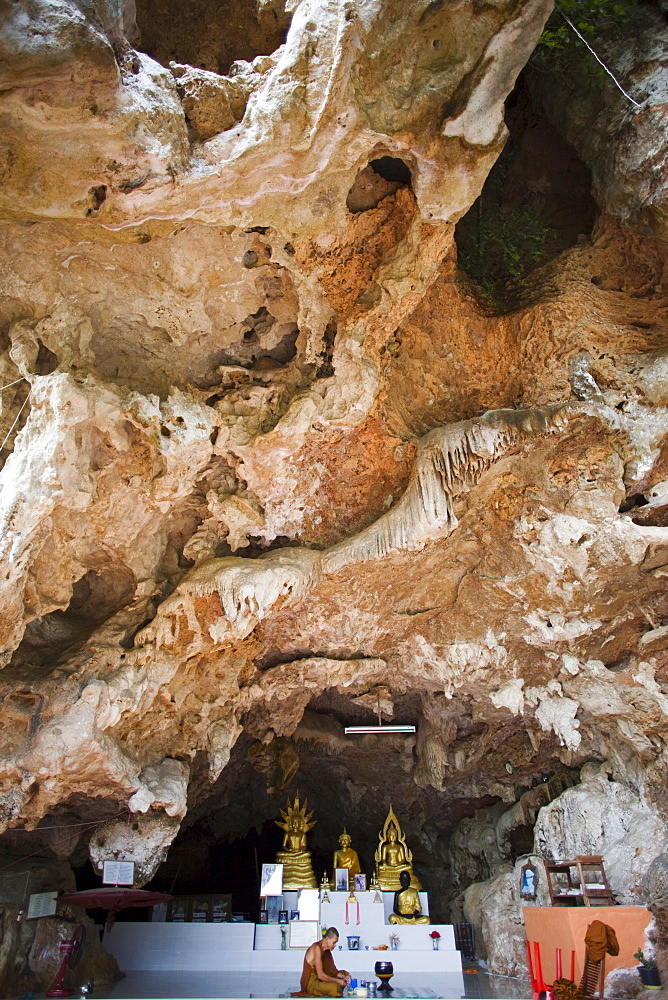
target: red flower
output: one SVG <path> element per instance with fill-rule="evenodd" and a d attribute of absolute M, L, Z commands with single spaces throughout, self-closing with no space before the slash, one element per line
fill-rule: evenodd
<path fill-rule="evenodd" d="M 433 939 L 438 939 L 442 936 L 440 934 L 437 930 L 433 930 L 430 934 L 429 936 Z"/>

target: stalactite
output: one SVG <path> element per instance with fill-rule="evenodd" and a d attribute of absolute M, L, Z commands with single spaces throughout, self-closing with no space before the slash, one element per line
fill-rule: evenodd
<path fill-rule="evenodd" d="M 218 593 L 227 626 L 210 628 L 210 636 L 219 643 L 231 637 L 245 638 L 281 597 L 293 602 L 305 596 L 322 574 L 332 574 L 351 563 L 382 558 L 395 550 L 417 551 L 435 537 L 447 537 L 458 524 L 453 509 L 453 496 L 476 484 L 482 474 L 510 448 L 527 438 L 544 434 L 556 429 L 556 408 L 541 410 L 491 410 L 480 417 L 433 430 L 421 439 L 408 488 L 395 507 L 362 532 L 322 553 L 304 548 L 294 548 L 268 553 L 260 559 L 251 560 L 235 557 L 209 560 L 188 573 L 172 596 L 163 603 L 156 618 L 137 638 L 137 644 L 171 645 L 176 641 L 175 616 L 184 615 L 197 643 L 201 634 L 194 612 L 194 599 Z"/>
<path fill-rule="evenodd" d="M 555 429 L 553 421 L 556 409 L 542 410 L 491 410 L 479 418 L 432 430 L 422 438 L 409 484 L 405 494 L 393 508 L 361 533 L 336 545 L 323 555 L 323 572 L 334 573 L 349 563 L 384 557 L 395 550 L 418 550 L 436 536 L 445 537 L 458 525 L 453 510 L 453 497 L 464 489 L 475 485 L 483 473 L 512 446 L 529 437 L 543 434 Z"/>

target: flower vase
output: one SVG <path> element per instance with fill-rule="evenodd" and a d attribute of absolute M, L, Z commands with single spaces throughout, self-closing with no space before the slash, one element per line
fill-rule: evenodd
<path fill-rule="evenodd" d="M 432 944 L 433 950 L 439 950 L 439 940 L 434 938 L 433 940 L 432 938 Z"/>
<path fill-rule="evenodd" d="M 390 949 L 393 950 L 397 950 L 398 946 L 398 943 L 394 941 L 390 941 Z"/>

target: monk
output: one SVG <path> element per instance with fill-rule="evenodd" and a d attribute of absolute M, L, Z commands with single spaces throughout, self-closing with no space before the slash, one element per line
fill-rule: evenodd
<path fill-rule="evenodd" d="M 338 930 L 334 927 L 330 927 L 322 939 L 312 944 L 306 951 L 300 983 L 300 992 L 292 993 L 292 997 L 341 997 L 345 986 L 350 982 L 350 976 L 345 970 L 337 970 L 331 954 L 339 939 Z"/>

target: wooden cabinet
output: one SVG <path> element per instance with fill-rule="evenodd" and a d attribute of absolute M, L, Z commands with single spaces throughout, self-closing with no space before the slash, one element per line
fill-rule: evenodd
<path fill-rule="evenodd" d="M 166 918 L 167 922 L 196 923 L 215 923 L 230 922 L 232 918 L 232 894 L 198 894 L 194 895 L 175 896 L 168 905 Z"/>

